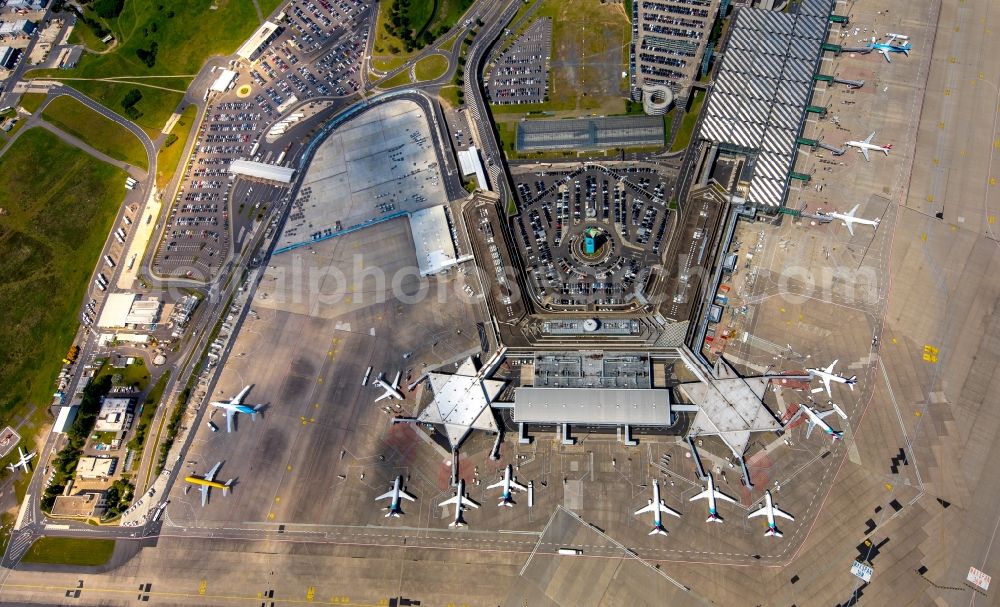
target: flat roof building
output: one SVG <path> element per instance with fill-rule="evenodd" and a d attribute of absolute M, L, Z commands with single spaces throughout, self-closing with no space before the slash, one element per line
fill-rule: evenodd
<path fill-rule="evenodd" d="M 21 52 L 20 50 L 7 46 L 0 46 L 0 67 L 8 69 L 13 68 L 16 64 Z"/>
<path fill-rule="evenodd" d="M 410 215 L 409 221 L 412 237 L 414 242 L 420 275 L 425 276 L 436 274 L 445 270 L 456 264 L 458 260 L 456 250 L 444 205 L 439 205 L 418 211 Z"/>
<path fill-rule="evenodd" d="M 257 30 L 236 52 L 238 56 L 251 62 L 257 59 L 267 45 L 277 37 L 283 29 L 271 21 L 265 21 Z"/>
<path fill-rule="evenodd" d="M 73 423 L 77 413 L 77 406 L 62 406 L 60 408 L 54 424 L 53 431 L 59 433 L 66 433 Z"/>
<path fill-rule="evenodd" d="M 532 151 L 565 149 L 582 150 L 594 150 L 642 146 L 662 146 L 664 142 L 664 126 L 663 119 L 655 116 L 617 116 L 602 118 L 589 118 L 554 120 L 524 120 L 517 124 L 516 146 L 518 151 Z"/>
<path fill-rule="evenodd" d="M 100 316 L 97 321 L 96 326 L 100 328 L 123 328 L 131 325 L 144 326 L 154 325 L 158 322 L 162 303 L 157 297 L 140 298 L 136 293 L 113 293 L 108 296 Z"/>
<path fill-rule="evenodd" d="M 274 182 L 287 185 L 291 182 L 295 174 L 294 169 L 271 164 L 239 159 L 231 162 L 229 168 L 229 172 L 233 174 L 261 180 Z"/>
<path fill-rule="evenodd" d="M 20 19 L 13 21 L 4 21 L 0 22 L 0 36 L 16 36 L 20 35 L 29 36 L 36 30 L 36 24 L 26 19 Z"/>
<path fill-rule="evenodd" d="M 613 389 L 521 387 L 516 390 L 512 420 L 518 423 L 537 424 L 562 424 L 608 426 L 671 426 L 672 422 L 670 392 L 665 389 Z"/>
<path fill-rule="evenodd" d="M 227 69 L 223 69 L 217 78 L 210 87 L 211 92 L 224 92 L 228 90 L 235 80 L 237 76 L 237 72 Z"/>
<path fill-rule="evenodd" d="M 467 149 L 458 151 L 458 157 L 463 177 L 475 174 L 479 189 L 486 190 L 490 189 L 481 160 L 478 150 L 475 146 L 471 146 Z"/>
<path fill-rule="evenodd" d="M 120 432 L 128 429 L 131 424 L 131 413 L 133 400 L 130 398 L 106 397 L 103 401 L 95 426 L 95 431 L 102 432 Z"/>
<path fill-rule="evenodd" d="M 80 458 L 76 470 L 76 476 L 80 479 L 95 479 L 108 478 L 113 474 L 117 464 L 117 458 L 113 457 L 100 457 L 86 456 Z"/>

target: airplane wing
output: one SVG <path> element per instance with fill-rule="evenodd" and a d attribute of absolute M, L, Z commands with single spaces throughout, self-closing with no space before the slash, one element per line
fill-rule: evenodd
<path fill-rule="evenodd" d="M 527 487 L 523 485 L 512 479 L 511 482 L 511 488 L 514 489 L 522 491 L 527 491 Z"/>
<path fill-rule="evenodd" d="M 462 497 L 462 503 L 463 507 L 469 506 L 475 508 L 479 508 L 480 504 L 468 497 Z"/>
<path fill-rule="evenodd" d="M 853 217 L 855 216 L 860 206 L 859 204 L 856 204 L 851 210 L 850 212 L 846 213 L 846 215 Z"/>
<path fill-rule="evenodd" d="M 386 392 L 382 395 L 376 398 L 374 402 L 378 402 L 387 398 L 389 398 L 393 395 L 387 389 Z"/>
<path fill-rule="evenodd" d="M 748 518 L 752 518 L 762 516 L 767 516 L 767 507 L 762 504 L 760 508 L 748 514 Z"/>
<path fill-rule="evenodd" d="M 711 492 L 707 489 L 692 497 L 689 501 L 694 501 L 700 499 L 708 499 L 711 494 Z"/>
<path fill-rule="evenodd" d="M 793 521 L 795 520 L 793 516 L 773 506 L 772 510 L 774 516 L 778 517 L 782 517 Z"/>
<path fill-rule="evenodd" d="M 865 159 L 870 162 L 870 158 L 869 153 L 867 148 L 861 147 L 860 150 L 862 153 Z"/>
<path fill-rule="evenodd" d="M 399 380 L 401 376 L 401 371 L 398 371 L 391 385 L 393 389 L 398 389 L 399 384 Z"/>
<path fill-rule="evenodd" d="M 853 237 L 854 233 L 853 224 L 854 222 L 844 218 L 843 222 L 849 231 L 849 232 Z"/>
<path fill-rule="evenodd" d="M 715 494 L 716 499 L 720 499 L 735 504 L 737 503 L 736 500 L 721 492 L 716 489 Z"/>
<path fill-rule="evenodd" d="M 233 428 L 232 423 L 233 417 L 235 413 L 235 410 L 226 408 L 226 415 L 227 433 L 231 433 Z"/>
<path fill-rule="evenodd" d="M 405 499 L 412 502 L 416 500 L 416 498 L 404 490 L 400 488 L 399 494 L 402 499 Z"/>
<path fill-rule="evenodd" d="M 634 515 L 639 515 L 648 512 L 654 512 L 658 506 L 654 502 L 650 501 L 648 505 L 640 509 L 635 511 Z"/>
<path fill-rule="evenodd" d="M 200 485 L 201 499 L 201 503 L 202 507 L 206 507 L 208 497 L 209 489 L 210 489 L 208 485 Z"/>
<path fill-rule="evenodd" d="M 440 503 L 439 506 L 444 506 L 452 504 L 458 504 L 460 497 L 457 495 L 454 496 Z"/>
<path fill-rule="evenodd" d="M 873 131 L 863 142 L 870 145 L 876 135 L 876 131 Z"/>
<path fill-rule="evenodd" d="M 822 381 L 826 390 L 828 394 L 828 397 L 832 399 L 832 394 L 829 376 L 822 376 Z"/>
<path fill-rule="evenodd" d="M 660 506 L 660 511 L 672 515 L 679 518 L 681 515 L 680 513 L 668 507 L 665 502 L 661 501 Z"/>
<path fill-rule="evenodd" d="M 234 404 L 241 404 L 246 395 L 250 390 L 252 386 L 248 384 L 231 402 Z"/>
<path fill-rule="evenodd" d="M 890 54 L 886 49 L 882 48 L 878 50 L 883 56 L 886 60 L 887 62 L 891 63 L 891 59 Z"/>
<path fill-rule="evenodd" d="M 827 417 L 832 414 L 835 413 L 835 409 L 829 409 L 829 410 L 821 412 L 815 412 L 817 416 L 818 417 L 822 419 Z"/>
<path fill-rule="evenodd" d="M 808 424 L 806 434 L 806 438 L 808 439 L 810 437 L 811 433 L 816 425 L 814 421 L 810 418 L 809 420 L 808 418 Z"/>
<path fill-rule="evenodd" d="M 380 501 L 380 500 L 392 498 L 394 494 L 394 490 L 391 490 L 386 493 L 377 497 L 376 497 L 374 501 Z M 402 494 L 402 490 L 400 493 Z"/>
<path fill-rule="evenodd" d="M 505 482 L 502 478 L 501 480 L 495 483 L 491 484 L 487 486 L 487 489 L 492 489 L 496 488 L 501 487 L 505 484 Z M 514 482 L 512 481 L 511 483 L 513 487 Z"/>
<path fill-rule="evenodd" d="M 222 462 L 220 461 L 205 475 L 204 480 L 209 481 L 214 481 L 217 474 L 220 468 L 221 468 Z"/>

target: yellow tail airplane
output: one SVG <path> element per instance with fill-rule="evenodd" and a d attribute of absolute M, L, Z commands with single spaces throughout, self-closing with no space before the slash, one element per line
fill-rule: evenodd
<path fill-rule="evenodd" d="M 223 462 L 220 461 L 203 477 L 191 475 L 185 477 L 184 481 L 200 486 L 202 507 L 206 505 L 210 488 L 216 488 L 223 490 L 223 495 L 227 495 L 234 479 L 230 479 L 224 483 L 216 481 L 215 478 Z"/>

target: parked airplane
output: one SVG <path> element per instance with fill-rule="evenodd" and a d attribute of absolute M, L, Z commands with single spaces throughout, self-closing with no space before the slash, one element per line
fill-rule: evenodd
<path fill-rule="evenodd" d="M 799 410 L 793 418 L 799 416 L 803 411 L 806 414 L 808 423 L 806 434 L 806 438 L 808 439 L 815 426 L 819 426 L 833 440 L 838 440 L 842 438 L 842 432 L 834 431 L 823 419 L 836 412 L 844 419 L 848 418 L 839 407 L 834 404 L 832 408 L 826 411 L 818 412 L 809 406 L 804 404 L 799 404 Z"/>
<path fill-rule="evenodd" d="M 856 213 L 860 205 L 855 205 L 848 213 L 832 212 L 820 212 L 820 214 L 827 216 L 831 218 L 841 220 L 848 229 L 851 235 L 854 235 L 853 224 L 870 225 L 877 229 L 880 222 L 880 218 L 870 220 L 856 217 Z"/>
<path fill-rule="evenodd" d="M 256 422 L 256 416 L 261 406 L 260 404 L 251 406 L 242 404 L 243 399 L 253 386 L 248 384 L 235 398 L 225 401 L 220 401 L 212 402 L 211 405 L 225 410 L 227 426 L 227 432 L 232 432 L 232 424 L 233 416 L 237 413 L 249 414 L 252 420 Z"/>
<path fill-rule="evenodd" d="M 870 161 L 869 151 L 882 151 L 887 157 L 889 152 L 892 148 L 891 144 L 885 146 L 881 146 L 871 143 L 876 134 L 874 131 L 863 141 L 848 141 L 844 143 L 847 146 L 858 148 L 860 152 L 864 155 L 866 161 Z"/>
<path fill-rule="evenodd" d="M 835 374 L 833 370 L 838 361 L 836 360 L 825 369 L 819 368 L 807 368 L 807 371 L 811 377 L 818 377 L 824 384 L 828 397 L 832 398 L 831 382 L 845 384 L 853 391 L 853 386 L 856 382 L 856 376 L 852 376 L 847 378 L 839 374 Z"/>
<path fill-rule="evenodd" d="M 392 517 L 397 518 L 403 514 L 401 507 L 401 498 L 411 501 L 416 501 L 414 497 L 403 489 L 402 484 L 402 476 L 397 476 L 394 481 L 392 490 L 376 498 L 375 501 L 391 498 L 391 502 L 387 508 L 388 511 L 385 517 Z"/>
<path fill-rule="evenodd" d="M 215 478 L 223 462 L 220 461 L 203 477 L 192 475 L 185 477 L 184 481 L 200 486 L 202 507 L 206 506 L 210 488 L 216 488 L 223 490 L 223 495 L 227 495 L 233 483 L 233 478 L 223 483 L 216 481 Z"/>
<path fill-rule="evenodd" d="M 29 473 L 28 464 L 36 455 L 35 451 L 26 455 L 24 451 L 20 446 L 18 448 L 19 460 L 8 465 L 8 468 L 14 473 L 18 468 L 22 468 L 25 473 Z"/>
<path fill-rule="evenodd" d="M 503 480 L 487 486 L 487 490 L 503 486 L 503 491 L 497 507 L 513 507 L 514 503 L 512 499 L 512 490 L 527 491 L 527 487 L 517 482 L 513 477 L 512 465 L 508 465 L 505 470 L 504 476 Z"/>
<path fill-rule="evenodd" d="M 374 383 L 380 387 L 385 391 L 380 397 L 376 398 L 375 403 L 387 398 L 392 398 L 400 400 L 404 400 L 404 397 L 398 388 L 399 386 L 399 380 L 401 376 L 401 372 L 397 372 L 395 378 L 391 384 L 386 383 L 384 373 L 380 372 Z"/>
<path fill-rule="evenodd" d="M 666 536 L 667 532 L 663 526 L 662 521 L 661 514 L 664 513 L 672 515 L 676 517 L 681 517 L 680 513 L 668 507 L 660 498 L 660 494 L 658 481 L 654 480 L 653 494 L 653 498 L 647 506 L 635 511 L 635 515 L 652 512 L 654 524 L 652 529 L 648 535 L 660 534 Z"/>
<path fill-rule="evenodd" d="M 450 527 L 461 526 L 466 526 L 467 524 L 463 518 L 463 513 L 468 507 L 479 508 L 479 504 L 465 495 L 465 485 L 464 480 L 459 480 L 455 496 L 438 504 L 444 506 L 451 504 L 455 504 L 455 515 L 454 519 L 449 525 Z"/>
<path fill-rule="evenodd" d="M 876 38 L 872 37 L 872 42 L 868 47 L 882 54 L 886 61 L 891 63 L 890 54 L 900 52 L 907 56 L 909 51 L 913 49 L 908 41 L 901 45 L 896 45 L 892 43 L 897 39 L 907 40 L 908 36 L 902 36 L 894 34 L 889 34 L 889 40 L 884 43 L 876 42 Z"/>
<path fill-rule="evenodd" d="M 774 506 L 770 491 L 765 492 L 765 503 L 757 510 L 749 514 L 747 518 L 752 518 L 760 516 L 767 516 L 768 528 L 765 532 L 765 536 L 783 537 L 783 535 L 776 526 L 775 520 L 775 516 L 783 517 L 794 522 L 794 517 Z"/>
<path fill-rule="evenodd" d="M 708 474 L 708 487 L 702 492 L 691 498 L 689 501 L 694 501 L 700 499 L 707 499 L 709 515 L 705 522 L 711 522 L 722 523 L 723 519 L 717 514 L 716 499 L 720 499 L 734 504 L 738 503 L 735 499 L 716 490 L 712 476 Z"/>

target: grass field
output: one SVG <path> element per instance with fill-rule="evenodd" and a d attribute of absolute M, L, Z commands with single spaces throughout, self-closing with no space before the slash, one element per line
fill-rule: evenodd
<path fill-rule="evenodd" d="M 410 0 L 409 6 L 406 12 L 406 27 L 413 31 L 417 42 L 408 51 L 406 41 L 390 33 L 386 27 L 391 8 L 396 0 L 384 0 L 379 7 L 373 51 L 372 65 L 379 70 L 388 71 L 397 67 L 419 49 L 430 45 L 451 30 L 472 4 L 474 0 Z"/>
<path fill-rule="evenodd" d="M 34 114 L 44 101 L 47 96 L 45 93 L 26 93 L 22 95 L 19 105 L 27 111 Z"/>
<path fill-rule="evenodd" d="M 132 77 L 136 83 L 163 87 L 177 90 L 167 91 L 147 86 L 100 81 L 65 80 L 69 84 L 117 112 L 122 113 L 121 102 L 131 88 L 140 88 L 144 98 L 134 107 L 142 114 L 133 120 L 152 134 L 159 131 L 181 100 L 182 92 L 209 56 L 231 54 L 260 25 L 253 3 L 245 0 L 174 0 L 170 3 L 133 1 L 127 1 L 121 15 L 108 23 L 119 43 L 114 51 L 104 55 L 85 55 L 74 70 L 32 70 L 27 77 L 78 77 L 87 78 Z M 184 76 L 180 79 L 143 79 L 147 77 L 165 75 Z M 154 58 L 151 66 L 141 59 L 137 51 Z M 266 2 L 264 6 L 273 7 L 274 2 Z"/>
<path fill-rule="evenodd" d="M 453 85 L 449 85 L 440 88 L 439 95 L 441 99 L 442 99 L 452 107 L 456 108 L 463 104 L 459 100 L 458 93 L 460 89 L 459 87 Z"/>
<path fill-rule="evenodd" d="M 93 30 L 82 21 L 78 20 L 70 35 L 69 44 L 80 44 L 93 51 L 98 52 L 105 51 L 108 47 L 93 31 Z"/>
<path fill-rule="evenodd" d="M 124 194 L 124 172 L 66 144 L 47 131 L 35 128 L 22 133 L 0 160 L 0 205 L 6 212 L 0 227 L 0 304 L 6 320 L 0 326 L 0 425 L 19 414 L 30 414 L 51 401 L 55 378 L 80 323 L 77 316 L 95 262 L 105 241 Z"/>
<path fill-rule="evenodd" d="M 386 89 L 404 86 L 412 83 L 409 73 L 409 70 L 403 70 L 394 76 L 380 83 L 378 88 Z"/>
<path fill-rule="evenodd" d="M 441 55 L 430 55 L 417 62 L 415 66 L 415 74 L 418 81 L 433 80 L 442 76 L 447 72 L 449 65 L 447 58 Z"/>
<path fill-rule="evenodd" d="M 549 101 L 539 104 L 491 107 L 491 112 L 522 115 L 532 111 L 556 112 L 558 117 L 596 114 L 603 115 L 621 114 L 623 103 L 628 94 L 627 80 L 621 77 L 623 61 L 627 61 L 631 29 L 621 5 L 593 0 L 579 0 L 572 2 L 561 0 L 544 0 L 525 27 L 538 18 L 549 17 L 552 21 L 552 50 L 551 55 Z"/>
<path fill-rule="evenodd" d="M 170 134 L 176 136 L 176 140 L 159 150 L 157 160 L 156 188 L 161 189 L 167 186 L 175 174 L 182 157 L 186 142 L 197 119 L 197 106 L 191 105 L 185 108 L 180 117 L 173 127 Z"/>
<path fill-rule="evenodd" d="M 696 89 L 695 91 L 690 110 L 684 114 L 673 145 L 670 151 L 678 151 L 686 148 L 689 144 L 703 104 L 705 95 L 704 91 Z"/>
<path fill-rule="evenodd" d="M 66 95 L 55 98 L 47 105 L 42 114 L 43 119 L 68 133 L 77 137 L 98 150 L 122 162 L 148 170 L 148 162 L 145 149 L 137 137 L 132 133 L 118 124 L 93 111 L 75 99 Z"/>
<path fill-rule="evenodd" d="M 114 540 L 78 538 L 53 537 L 42 537 L 35 541 L 22 560 L 31 563 L 88 566 L 98 566 L 108 562 L 116 545 Z"/>

